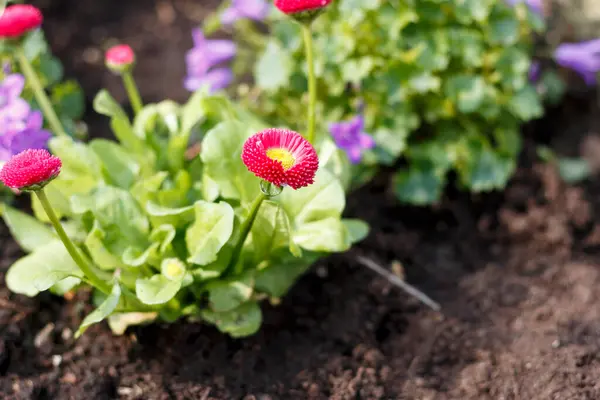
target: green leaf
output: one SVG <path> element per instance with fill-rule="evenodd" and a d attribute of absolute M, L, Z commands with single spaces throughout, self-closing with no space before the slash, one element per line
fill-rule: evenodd
<path fill-rule="evenodd" d="M 306 250 L 318 252 L 342 252 L 348 250 L 351 244 L 350 237 L 346 225 L 338 218 L 332 217 L 317 221 L 305 223 L 296 228 L 293 234 L 293 239 L 295 243 Z"/>
<path fill-rule="evenodd" d="M 52 87 L 52 94 L 51 92 L 52 103 L 56 105 L 61 115 L 68 118 L 77 119 L 81 118 L 85 110 L 85 97 L 83 91 L 77 82 L 69 80 L 57 84 Z"/>
<path fill-rule="evenodd" d="M 25 35 L 24 39 L 21 45 L 23 51 L 25 55 L 28 60 L 32 61 L 36 59 L 42 54 L 48 52 L 48 46 L 42 29 L 37 29 L 32 31 Z"/>
<path fill-rule="evenodd" d="M 124 119 L 128 119 L 127 115 L 119 104 L 110 94 L 106 89 L 101 89 L 98 93 L 94 99 L 93 104 L 94 110 L 100 114 L 113 118 Z"/>
<path fill-rule="evenodd" d="M 132 312 L 128 313 L 117 313 L 111 314 L 108 318 L 108 323 L 111 330 L 115 335 L 123 335 L 129 326 L 140 325 L 152 322 L 156 320 L 158 313 L 156 312 Z"/>
<path fill-rule="evenodd" d="M 1 204 L 2 216 L 13 237 L 26 252 L 33 252 L 38 248 L 58 239 L 53 230 L 36 219 L 5 204 Z"/>
<path fill-rule="evenodd" d="M 345 206 L 345 193 L 340 181 L 330 172 L 325 169 L 321 168 L 317 171 L 314 184 L 307 187 L 295 190 L 286 187 L 277 199 L 288 215 L 294 225 L 299 225 L 307 222 L 316 221 L 330 217 L 339 218 Z"/>
<path fill-rule="evenodd" d="M 173 298 L 181 288 L 182 280 L 171 280 L 162 275 L 155 275 L 150 278 L 141 278 L 136 281 L 136 295 L 144 304 L 151 305 L 164 304 Z"/>
<path fill-rule="evenodd" d="M 247 276 L 244 280 L 230 282 L 218 281 L 208 284 L 206 288 L 209 294 L 210 307 L 212 311 L 219 313 L 233 310 L 251 298 L 253 291 L 253 279 Z"/>
<path fill-rule="evenodd" d="M 352 244 L 357 243 L 361 241 L 367 237 L 369 233 L 369 225 L 361 220 L 355 219 L 343 219 L 342 221 L 348 231 L 349 239 Z"/>
<path fill-rule="evenodd" d="M 222 332 L 227 333 L 233 337 L 238 338 L 250 336 L 256 333 L 262 324 L 262 313 L 260 307 L 256 302 L 248 302 L 243 304 L 234 310 L 223 313 L 219 313 L 209 310 L 202 311 L 202 316 L 206 321 L 215 325 Z"/>
<path fill-rule="evenodd" d="M 542 116 L 544 112 L 539 96 L 536 91 L 531 85 L 527 85 L 522 89 L 511 97 L 508 104 L 510 111 L 519 118 L 524 121 L 528 121 Z"/>
<path fill-rule="evenodd" d="M 447 80 L 445 89 L 448 96 L 456 103 L 458 108 L 461 112 L 468 113 L 477 111 L 484 99 L 485 93 L 485 82 L 482 77 L 469 75 L 458 75 Z"/>
<path fill-rule="evenodd" d="M 295 258 L 285 255 L 279 257 L 273 256 L 269 261 L 269 265 L 259 270 L 256 275 L 255 289 L 259 292 L 266 293 L 273 297 L 281 297 L 286 294 L 298 278 L 308 270 L 312 264 L 318 257 L 314 255 L 307 254 L 301 258 Z"/>
<path fill-rule="evenodd" d="M 52 153 L 61 159 L 62 163 L 61 173 L 58 179 L 71 180 L 75 182 L 83 181 L 90 178 L 94 181 L 103 181 L 101 161 L 92 149 L 85 144 L 77 142 L 71 138 L 67 137 L 54 137 L 49 141 L 49 146 Z"/>
<path fill-rule="evenodd" d="M 167 172 L 161 171 L 149 177 L 139 180 L 131 187 L 130 191 L 133 196 L 141 207 L 145 208 L 148 202 L 152 199 L 156 199 L 156 194 L 159 190 L 163 184 L 163 183 L 169 175 Z"/>
<path fill-rule="evenodd" d="M 259 264 L 262 261 L 268 259 L 271 253 L 281 248 L 289 248 L 290 252 L 297 256 L 301 256 L 301 251 L 293 240 L 291 240 L 291 225 L 288 217 L 284 210 L 276 203 L 269 201 L 264 201 L 261 207 L 251 230 L 251 234 L 253 246 L 253 255 L 255 264 Z"/>
<path fill-rule="evenodd" d="M 293 63 L 288 52 L 284 50 L 276 40 L 273 39 L 268 42 L 265 50 L 256 64 L 254 74 L 257 85 L 263 89 L 269 91 L 274 91 L 288 85 L 290 80 Z"/>
<path fill-rule="evenodd" d="M 150 240 L 152 243 L 144 253 L 140 255 L 137 260 L 128 261 L 127 256 L 135 249 L 129 249 L 125 253 L 123 257 L 124 262 L 128 264 L 136 267 L 147 263 L 158 267 L 165 258 L 173 256 L 173 244 L 176 234 L 175 226 L 167 225 L 162 225 L 155 228 L 150 235 Z"/>
<path fill-rule="evenodd" d="M 6 283 L 9 289 L 14 292 L 32 297 L 43 291 L 47 290 L 54 285 L 67 278 L 71 277 L 82 278 L 83 276 L 81 272 L 70 256 L 60 240 L 55 240 L 37 248 L 30 254 L 16 261 L 9 269 L 6 276 Z"/>
<path fill-rule="evenodd" d="M 186 233 L 186 242 L 188 251 L 190 255 L 188 262 L 200 265 L 206 265 L 216 260 L 219 252 L 232 235 L 234 223 L 234 212 L 232 207 L 226 202 L 214 203 L 200 201 L 194 204 L 195 214 L 195 221 L 189 228 Z"/>
<path fill-rule="evenodd" d="M 407 170 L 403 170 L 397 173 L 394 177 L 394 191 L 396 195 L 400 200 L 411 204 L 420 205 L 425 205 L 434 203 L 440 200 L 443 188 L 445 183 L 444 177 L 432 167 L 427 165 L 418 166 L 414 165 Z"/>
<path fill-rule="evenodd" d="M 470 159 L 468 163 L 468 168 L 459 170 L 461 180 L 474 192 L 490 191 L 491 190 L 504 188 L 515 168 L 516 162 L 514 158 L 503 156 L 499 154 L 495 151 L 485 146 L 480 148 L 477 146 L 470 146 Z"/>
<path fill-rule="evenodd" d="M 85 240 L 85 245 L 88 250 L 93 261 L 100 268 L 106 270 L 114 270 L 125 265 L 121 260 L 122 255 L 125 249 L 123 241 L 122 241 L 118 230 L 112 229 L 107 232 L 103 230 L 98 221 L 95 221 L 92 229 L 89 233 Z"/>
<path fill-rule="evenodd" d="M 58 59 L 54 57 L 49 54 L 43 54 L 39 59 L 39 69 L 38 74 L 43 86 L 47 87 L 51 86 L 60 81 L 63 77 L 63 67 L 61 63 Z"/>
<path fill-rule="evenodd" d="M 184 227 L 194 220 L 195 211 L 194 210 L 194 206 L 189 206 L 177 208 L 172 208 L 164 207 L 149 201 L 146 206 L 146 211 L 148 214 L 151 222 L 153 226 L 159 226 L 167 224 L 179 228 Z"/>
<path fill-rule="evenodd" d="M 132 158 L 131 154 L 114 142 L 103 139 L 94 139 L 89 146 L 95 152 L 102 162 L 103 169 L 108 182 L 113 185 L 127 190 L 137 179 L 140 172 L 140 165 Z"/>
<path fill-rule="evenodd" d="M 544 72 L 539 82 L 539 87 L 541 88 L 543 99 L 552 105 L 556 105 L 559 104 L 563 97 L 566 91 L 566 84 L 556 71 L 549 70 Z"/>
<path fill-rule="evenodd" d="M 107 318 L 116 308 L 120 300 L 121 294 L 121 289 L 119 283 L 115 283 L 110 294 L 106 298 L 99 307 L 87 316 L 85 318 L 82 322 L 80 326 L 74 335 L 76 339 L 80 337 L 87 329 L 88 327 L 101 321 Z"/>
<path fill-rule="evenodd" d="M 107 186 L 102 186 L 97 188 L 89 194 L 85 195 L 76 195 L 71 197 L 71 208 L 75 214 L 83 214 L 90 211 L 104 229 L 115 227 L 120 230 L 120 236 L 129 243 L 134 243 L 143 246 L 146 244 L 149 225 L 146 215 L 142 212 L 137 203 L 129 192 L 118 188 Z"/>
<path fill-rule="evenodd" d="M 519 23 L 515 18 L 505 18 L 495 19 L 490 22 L 489 39 L 491 43 L 506 46 L 510 46 L 516 43 L 519 39 Z"/>
<path fill-rule="evenodd" d="M 350 187 L 352 176 L 352 171 L 350 162 L 345 152 L 336 145 L 331 139 L 327 138 L 321 144 L 319 151 L 319 162 L 320 168 L 326 168 L 336 176 L 341 182 L 346 190 Z"/>
<path fill-rule="evenodd" d="M 248 125 L 238 121 L 230 120 L 217 125 L 207 133 L 202 143 L 201 159 L 205 166 L 205 174 L 218 185 L 222 196 L 229 199 L 240 199 L 244 202 L 251 202 L 259 192 L 259 180 L 251 173 L 247 169 L 241 160 L 241 153 L 244 142 L 253 132 Z"/>
<path fill-rule="evenodd" d="M 183 134 L 188 134 L 199 124 L 204 120 L 206 115 L 204 108 L 206 95 L 205 91 L 199 90 L 194 92 L 185 105 L 181 109 L 181 130 Z"/>
<path fill-rule="evenodd" d="M 591 168 L 587 160 L 583 159 L 575 158 L 559 158 L 558 163 L 559 174 L 564 181 L 570 184 L 574 184 L 579 183 L 589 178 L 592 173 Z"/>

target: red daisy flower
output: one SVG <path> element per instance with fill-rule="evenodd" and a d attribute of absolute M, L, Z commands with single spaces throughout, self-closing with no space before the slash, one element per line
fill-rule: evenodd
<path fill-rule="evenodd" d="M 135 60 L 135 54 L 132 49 L 129 45 L 122 44 L 111 47 L 105 54 L 105 62 L 109 69 L 120 72 L 134 64 Z"/>
<path fill-rule="evenodd" d="M 43 16 L 40 10 L 32 5 L 16 4 L 6 8 L 0 18 L 0 38 L 14 38 L 19 37 L 28 32 L 40 26 L 43 21 Z"/>
<path fill-rule="evenodd" d="M 333 0 L 275 0 L 274 5 L 285 14 L 292 14 L 308 12 L 319 10 L 325 7 L 330 4 Z"/>
<path fill-rule="evenodd" d="M 28 149 L 10 158 L 0 171 L 0 181 L 10 188 L 21 190 L 39 190 L 52 180 L 57 177 L 60 172 L 62 164 L 61 160 L 57 157 L 51 155 L 47 150 L 41 149 Z"/>
<path fill-rule="evenodd" d="M 315 150 L 311 144 L 299 134 L 293 131 L 282 129 L 276 129 L 270 128 L 253 135 L 243 144 L 242 159 L 247 168 L 257 176 L 277 186 L 289 186 L 296 189 L 312 184 L 319 165 L 318 157 Z"/>

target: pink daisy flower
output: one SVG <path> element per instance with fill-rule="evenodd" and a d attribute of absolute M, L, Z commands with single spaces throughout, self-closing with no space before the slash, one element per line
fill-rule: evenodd
<path fill-rule="evenodd" d="M 19 37 L 28 32 L 40 26 L 43 21 L 43 16 L 40 10 L 32 5 L 22 4 L 16 4 L 6 8 L 0 18 L 0 38 L 14 38 Z"/>
<path fill-rule="evenodd" d="M 0 181 L 10 188 L 20 190 L 38 190 L 42 188 L 52 180 L 57 177 L 60 172 L 62 165 L 61 160 L 57 157 L 51 155 L 47 150 L 41 149 L 28 149 L 9 159 L 0 172 Z"/>
<path fill-rule="evenodd" d="M 333 0 L 275 0 L 274 5 L 281 11 L 286 14 L 293 14 L 305 12 L 318 10 L 323 8 L 330 4 Z"/>
<path fill-rule="evenodd" d="M 279 187 L 287 186 L 297 189 L 312 184 L 319 165 L 317 153 L 311 144 L 298 133 L 290 130 L 270 128 L 255 134 L 248 139 L 243 146 L 242 159 L 247 168 L 258 177 Z"/>

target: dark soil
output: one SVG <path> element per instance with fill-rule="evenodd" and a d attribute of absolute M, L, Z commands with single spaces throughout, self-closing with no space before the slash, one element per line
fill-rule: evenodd
<path fill-rule="evenodd" d="M 138 328 L 115 338 L 104 324 L 93 327 L 77 342 L 71 335 L 89 308 L 84 297 L 67 300 L 45 295 L 30 299 L 14 295 L 0 286 L 0 392 L 3 399 L 499 399 L 600 399 L 600 179 L 596 176 L 582 186 L 564 186 L 553 167 L 535 161 L 535 143 L 544 142 L 569 155 L 583 154 L 598 161 L 600 115 L 590 99 L 569 100 L 543 120 L 527 128 L 525 149 L 518 172 L 504 193 L 473 197 L 453 192 L 435 209 L 414 209 L 398 205 L 388 187 L 387 173 L 351 196 L 347 214 L 368 220 L 373 233 L 355 250 L 320 261 L 276 307 L 264 306 L 265 327 L 255 337 L 234 341 L 206 325 L 183 323 Z M 84 54 L 95 51 L 109 33 L 133 44 L 146 64 L 137 71 L 145 99 L 158 100 L 165 94 L 177 99 L 186 97 L 181 87 L 183 53 L 190 45 L 189 28 L 202 17 L 202 12 L 192 13 L 189 7 L 204 8 L 205 1 L 72 1 L 50 7 L 47 28 L 54 48 L 90 94 L 106 84 L 119 94 L 117 79 L 103 72 L 100 59 L 91 64 Z M 404 272 L 406 278 L 442 304 L 442 313 L 433 312 L 356 263 L 359 253 Z M 1 227 L 0 266 L 1 275 L 19 254 L 19 248 Z M 161 19 L 171 6 L 176 18 Z"/>

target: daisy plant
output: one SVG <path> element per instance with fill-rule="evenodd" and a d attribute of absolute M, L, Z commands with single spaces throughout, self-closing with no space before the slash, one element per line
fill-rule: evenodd
<path fill-rule="evenodd" d="M 129 325 L 156 321 L 171 322 L 182 318 L 209 323 L 235 338 L 256 333 L 262 322 L 260 302 L 266 299 L 275 304 L 316 260 L 331 253 L 344 252 L 367 234 L 368 227 L 361 221 L 342 218 L 348 179 L 347 161 L 332 140 L 309 141 L 310 124 L 300 124 L 302 132 L 272 127 L 241 105 L 230 100 L 223 92 L 230 76 L 227 64 L 237 49 L 232 42 L 207 40 L 200 31 L 194 31 L 194 47 L 186 57 L 188 75 L 181 82 L 194 93 L 184 105 L 168 100 L 157 103 L 144 103 L 135 85 L 133 65 L 137 56 L 125 44 L 107 51 L 106 66 L 123 78 L 133 110 L 132 116 L 104 89 L 94 99 L 94 110 L 108 118 L 116 140 L 94 139 L 86 143 L 60 133 L 48 139 L 48 150 L 26 149 L 11 153 L 0 173 L 0 181 L 19 193 L 31 193 L 33 217 L 5 204 L 2 217 L 26 254 L 12 265 L 5 276 L 10 290 L 30 297 L 47 290 L 60 295 L 79 290 L 90 290 L 96 308 L 83 321 L 76 335 L 80 335 L 91 325 L 106 319 L 114 332 L 122 334 Z M 227 22 L 242 18 L 258 18 L 265 13 L 260 3 L 231 2 Z M 316 15 L 315 10 L 294 9 L 305 16 Z M 12 107 L 20 104 L 11 96 Z"/>

